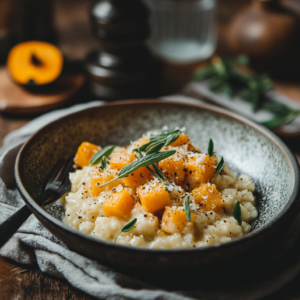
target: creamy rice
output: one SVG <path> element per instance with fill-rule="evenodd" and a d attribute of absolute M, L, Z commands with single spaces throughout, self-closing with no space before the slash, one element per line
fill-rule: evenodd
<path fill-rule="evenodd" d="M 157 178 L 153 177 L 149 178 L 146 183 L 138 188 L 127 187 L 122 178 L 117 181 L 112 192 L 119 193 L 125 189 L 134 199 L 134 204 L 130 213 L 124 217 L 110 216 L 106 215 L 103 210 L 103 204 L 111 196 L 112 188 L 107 188 L 96 196 L 91 194 L 91 178 L 109 171 L 118 175 L 118 171 L 112 169 L 108 165 L 108 170 L 103 172 L 99 165 L 93 166 L 88 165 L 70 174 L 70 178 L 72 185 L 71 191 L 63 198 L 65 210 L 64 222 L 71 227 L 94 237 L 112 242 L 124 225 L 134 218 L 138 218 L 134 228 L 128 232 L 119 234 L 117 244 L 156 249 L 201 247 L 223 243 L 246 235 L 251 229 L 249 223 L 255 219 L 258 215 L 253 194 L 255 187 L 250 178 L 246 175 L 237 176 L 231 172 L 227 166 L 216 178 L 213 182 L 221 197 L 222 209 L 204 210 L 201 202 L 194 201 L 196 196 L 190 189 L 190 210 L 194 217 L 193 224 L 187 223 L 180 230 L 175 228 L 172 232 L 166 231 L 162 220 L 162 211 L 151 213 L 142 205 L 138 195 L 139 189 L 150 189 L 161 184 Z M 167 209 L 176 211 L 185 210 L 183 201 L 189 188 L 196 183 L 190 180 L 190 184 L 186 184 L 186 178 L 179 185 L 176 178 L 167 186 L 163 186 L 172 201 Z M 196 147 L 186 144 L 178 146 L 167 147 L 162 150 L 174 149 L 178 151 L 171 157 L 174 161 L 182 159 L 186 165 L 187 159 L 194 159 L 197 167 L 201 168 L 206 154 L 196 152 Z M 243 221 L 241 227 L 233 216 L 233 211 L 237 201 L 240 201 L 241 212 Z M 137 142 L 128 147 L 116 147 L 110 157 L 119 153 L 131 153 Z M 212 158 L 215 168 L 219 161 L 219 157 L 215 154 Z M 213 184 L 207 183 L 208 194 L 213 188 Z M 202 183 L 192 188 L 197 188 L 205 183 Z M 200 195 L 204 200 L 208 196 Z"/>

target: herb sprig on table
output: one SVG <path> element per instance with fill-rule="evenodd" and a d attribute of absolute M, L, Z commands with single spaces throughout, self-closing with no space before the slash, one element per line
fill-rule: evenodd
<path fill-rule="evenodd" d="M 273 88 L 272 82 L 266 74 L 246 73 L 245 70 L 241 71 L 241 67 L 248 66 L 248 59 L 244 56 L 239 56 L 236 60 L 228 59 L 223 59 L 218 56 L 214 56 L 211 60 L 210 64 L 206 67 L 201 69 L 194 74 L 194 79 L 199 81 L 210 80 L 209 85 L 210 90 L 221 93 L 230 98 L 237 95 L 242 99 L 250 103 L 254 112 L 261 108 L 270 112 L 276 116 L 272 119 L 261 123 L 265 126 L 271 129 L 278 128 L 291 122 L 300 114 L 300 110 L 296 110 L 280 103 L 271 102 L 265 103 L 270 100 L 265 93 Z"/>

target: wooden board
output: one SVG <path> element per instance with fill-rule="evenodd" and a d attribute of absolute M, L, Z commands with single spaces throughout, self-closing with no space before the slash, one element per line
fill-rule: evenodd
<path fill-rule="evenodd" d="M 65 105 L 70 99 L 73 96 L 78 92 L 85 82 L 85 75 L 78 73 L 67 73 L 60 78 L 56 84 L 51 87 L 47 93 L 32 93 L 26 90 L 12 80 L 7 69 L 3 66 L 0 70 L 0 112 L 22 115 L 42 113 Z"/>

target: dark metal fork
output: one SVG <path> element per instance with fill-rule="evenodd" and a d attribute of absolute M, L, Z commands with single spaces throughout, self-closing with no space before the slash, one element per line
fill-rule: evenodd
<path fill-rule="evenodd" d="M 45 182 L 43 192 L 34 200 L 40 205 L 50 204 L 55 201 L 61 197 L 71 189 L 71 183 L 69 179 L 69 174 L 73 169 L 73 162 L 72 158 L 67 160 L 62 160 L 55 166 L 47 177 Z M 18 229 L 27 219 L 32 213 L 28 207 L 29 206 L 25 205 L 15 213 L 0 225 L 0 248 L 7 242 Z"/>

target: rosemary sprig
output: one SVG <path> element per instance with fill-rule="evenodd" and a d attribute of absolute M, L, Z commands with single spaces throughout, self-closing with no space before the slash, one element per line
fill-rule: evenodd
<path fill-rule="evenodd" d="M 210 84 L 209 88 L 213 91 L 222 93 L 229 97 L 231 97 L 236 94 L 240 94 L 244 100 L 251 102 L 253 111 L 255 112 L 264 99 L 266 92 L 274 87 L 273 86 L 269 78 L 264 74 L 245 74 L 237 69 L 237 64 L 240 64 L 241 60 L 239 59 L 234 60 L 224 59 L 218 56 L 214 56 L 209 65 L 205 68 L 195 73 L 195 79 L 200 81 L 210 79 Z M 244 60 L 244 66 L 246 61 Z"/>
<path fill-rule="evenodd" d="M 97 164 L 103 160 L 101 159 L 107 159 L 109 156 L 113 151 L 115 147 L 114 145 L 110 145 L 105 147 L 93 155 L 93 156 L 90 161 L 90 164 L 93 165 Z M 106 161 L 105 164 L 106 166 Z"/>
<path fill-rule="evenodd" d="M 184 202 L 186 217 L 189 222 L 191 222 L 191 213 L 189 203 L 189 199 L 190 195 L 189 192 L 185 198 Z"/>
<path fill-rule="evenodd" d="M 124 232 L 128 232 L 133 229 L 133 228 L 135 225 L 137 221 L 137 218 L 135 218 L 125 225 L 123 227 L 119 233 L 115 236 L 114 243 L 116 244 L 117 239 L 120 233 Z"/>
<path fill-rule="evenodd" d="M 270 120 L 261 123 L 271 129 L 277 128 L 290 123 L 298 116 L 300 115 L 300 110 L 296 110 L 280 103 L 273 102 L 271 103 L 263 103 L 267 100 L 270 100 L 266 94 L 266 92 L 273 88 L 272 82 L 266 74 L 246 74 L 236 68 L 240 65 L 244 65 L 247 66 L 249 61 L 246 56 L 240 56 L 233 60 L 227 59 L 223 59 L 215 55 L 207 67 L 201 69 L 194 74 L 194 79 L 199 81 L 208 80 L 209 78 L 209 87 L 212 91 L 219 92 L 230 98 L 237 94 L 244 100 L 251 103 L 252 109 L 255 113 L 259 108 L 272 112 L 275 116 Z"/>
<path fill-rule="evenodd" d="M 129 176 L 129 175 L 137 170 L 142 167 L 147 167 L 168 157 L 171 156 L 176 153 L 176 150 L 168 150 L 170 151 L 166 151 L 155 153 L 149 154 L 142 157 L 133 162 L 121 169 L 117 177 L 110 181 L 100 186 L 101 187 L 102 187 L 112 182 L 121 178 Z"/>
<path fill-rule="evenodd" d="M 213 181 L 217 176 L 218 175 L 221 173 L 225 166 L 225 163 L 223 157 L 221 157 L 220 161 L 217 166 L 215 175 L 213 177 L 211 181 L 212 183 Z"/>
<path fill-rule="evenodd" d="M 28 271 L 27 269 L 23 270 L 18 273 L 20 274 L 24 273 Z"/>
<path fill-rule="evenodd" d="M 236 220 L 239 225 L 241 226 L 242 224 L 242 217 L 241 212 L 240 201 L 236 201 L 238 202 L 236 203 L 233 211 L 233 216 Z"/>
<path fill-rule="evenodd" d="M 207 153 L 211 158 L 214 154 L 214 144 L 212 139 L 210 139 L 209 141 Z"/>

